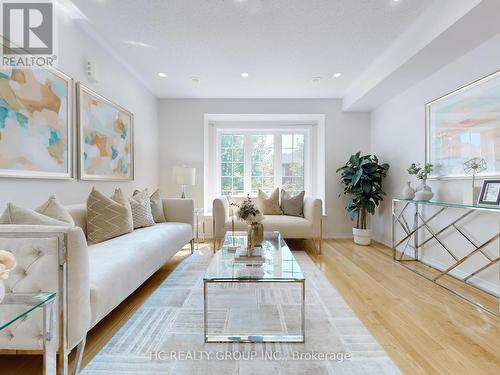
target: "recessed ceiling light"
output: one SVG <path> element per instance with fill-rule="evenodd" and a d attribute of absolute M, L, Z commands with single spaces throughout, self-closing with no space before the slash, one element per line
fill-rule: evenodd
<path fill-rule="evenodd" d="M 167 76 L 167 74 L 162 72 L 158 73 L 158 76 L 162 78 L 166 78 Z"/>
<path fill-rule="evenodd" d="M 333 76 L 334 78 L 338 78 L 343 74 L 339 72 L 337 74 L 336 72 Z"/>
<path fill-rule="evenodd" d="M 242 78 L 248 78 L 249 77 L 249 73 L 245 72 L 242 72 L 241 75 Z"/>
<path fill-rule="evenodd" d="M 196 76 L 192 76 L 194 77 L 191 77 L 191 81 L 194 83 L 198 83 L 200 82 L 200 78 Z"/>
<path fill-rule="evenodd" d="M 153 46 L 149 44 L 143 42 L 132 40 L 126 40 L 122 42 L 124 43 L 133 46 L 137 47 L 148 48 L 153 48 Z"/>
<path fill-rule="evenodd" d="M 319 83 L 322 79 L 322 77 L 316 76 L 314 77 L 312 77 L 311 81 L 314 83 Z"/>

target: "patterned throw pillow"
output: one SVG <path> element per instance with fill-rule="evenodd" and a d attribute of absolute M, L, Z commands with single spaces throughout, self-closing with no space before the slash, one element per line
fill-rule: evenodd
<path fill-rule="evenodd" d="M 158 188 L 150 197 L 151 210 L 155 223 L 161 223 L 166 222 L 166 220 L 163 208 L 163 203 L 161 198 L 161 194 Z"/>
<path fill-rule="evenodd" d="M 266 193 L 259 189 L 258 193 L 257 202 L 257 206 L 263 215 L 281 215 L 282 211 L 279 205 L 279 190 L 277 187 L 269 197 Z"/>
<path fill-rule="evenodd" d="M 120 189 L 116 189 L 114 195 L 109 198 L 105 196 L 94 188 L 87 199 L 87 236 L 89 244 L 95 244 L 133 231 L 133 221 L 131 209 L 129 202 Z"/>
<path fill-rule="evenodd" d="M 12 203 L 8 203 L 7 207 L 3 214 L 0 217 L 0 224 L 36 225 L 67 226 L 71 227 L 75 225 L 71 216 L 59 201 L 52 195 L 47 202 L 34 210 L 22 208 Z"/>
<path fill-rule="evenodd" d="M 129 198 L 132 211 L 133 223 L 134 229 L 151 226 L 155 224 L 152 213 L 151 208 L 149 195 L 147 188 L 141 192 L 139 191 L 134 192 L 133 198 Z"/>
<path fill-rule="evenodd" d="M 282 189 L 281 192 L 281 208 L 284 215 L 293 216 L 304 217 L 303 210 L 303 205 L 305 192 L 304 191 L 292 197 L 289 193 Z"/>

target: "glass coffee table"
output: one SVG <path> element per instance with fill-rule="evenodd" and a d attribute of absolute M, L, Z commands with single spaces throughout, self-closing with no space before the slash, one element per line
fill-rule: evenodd
<path fill-rule="evenodd" d="M 27 318 L 29 314 L 38 309 L 42 309 L 43 316 L 42 321 L 42 331 L 43 351 L 44 355 L 43 362 L 43 375 L 56 375 L 56 347 L 57 339 L 54 339 L 54 303 L 56 299 L 56 293 L 47 293 L 41 292 L 39 293 L 7 293 L 0 303 L 0 333 L 8 335 L 6 336 L 14 339 L 14 332 L 17 324 Z"/>
<path fill-rule="evenodd" d="M 246 232 L 227 232 L 221 249 L 213 257 L 204 276 L 204 328 L 205 342 L 274 342 L 303 343 L 305 339 L 305 278 L 298 263 L 279 232 L 265 232 L 262 248 L 265 261 L 245 261 L 235 260 L 235 253 L 230 246 L 246 246 Z"/>

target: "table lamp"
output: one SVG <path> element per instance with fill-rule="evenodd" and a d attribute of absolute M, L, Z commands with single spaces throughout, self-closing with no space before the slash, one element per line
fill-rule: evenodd
<path fill-rule="evenodd" d="M 188 185 L 191 186 L 195 185 L 195 177 L 196 169 L 192 167 L 177 166 L 173 168 L 173 175 L 176 183 L 181 186 L 182 193 L 181 198 L 185 198 L 186 196 L 185 192 Z"/>

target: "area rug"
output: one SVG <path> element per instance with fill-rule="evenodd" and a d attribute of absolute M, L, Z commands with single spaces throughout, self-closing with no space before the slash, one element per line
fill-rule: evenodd
<path fill-rule="evenodd" d="M 83 375 L 121 374 L 174 375 L 202 374 L 207 375 L 232 374 L 246 375 L 279 374 L 300 374 L 323 375 L 400 374 L 399 370 L 331 284 L 304 251 L 293 251 L 306 277 L 306 342 L 302 344 L 274 343 L 229 343 L 225 344 L 204 343 L 203 325 L 203 275 L 212 257 L 209 253 L 198 252 L 186 258 L 124 325 L 84 369 Z M 249 300 L 246 296 L 245 302 L 285 314 L 298 304 L 295 291 L 276 290 L 269 286 L 252 286 Z M 218 300 L 225 301 L 227 305 L 209 310 L 210 327 L 223 329 L 227 326 L 246 323 L 244 314 L 236 314 L 229 308 L 239 303 L 240 298 L 231 296 L 226 288 L 221 288 Z"/>

